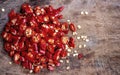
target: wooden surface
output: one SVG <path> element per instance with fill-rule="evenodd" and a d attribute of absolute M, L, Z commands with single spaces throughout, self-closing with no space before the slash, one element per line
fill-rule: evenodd
<path fill-rule="evenodd" d="M 49 4 L 55 6 L 53 7 L 58 7 L 62 5 L 66 7 L 62 13 L 64 16 L 65 17 L 63 21 L 65 21 L 68 19 L 69 19 L 76 24 L 76 27 L 79 23 L 82 27 L 81 30 L 77 30 L 78 34 L 77 36 L 83 35 L 87 35 L 89 37 L 90 41 L 87 43 L 85 43 L 87 46 L 86 48 L 78 49 L 78 45 L 75 49 L 79 50 L 79 52 L 82 52 L 85 56 L 85 58 L 81 60 L 79 60 L 75 57 L 71 57 L 70 60 L 70 65 L 71 69 L 69 71 L 65 70 L 65 63 L 62 64 L 63 66 L 56 69 L 55 71 L 51 72 L 45 70 L 35 75 L 120 75 L 120 0 L 35 0 L 1 0 L 0 3 L 0 9 L 3 8 L 5 8 L 5 12 L 1 12 L 0 10 L 0 32 L 1 32 L 4 26 L 7 21 L 7 15 L 11 8 L 16 10 L 19 9 L 20 5 L 25 2 L 27 2 L 31 4 L 32 5 L 45 5 Z M 0 39 L 0 75 L 27 75 L 29 74 L 27 70 L 24 69 L 20 66 L 13 63 L 11 66 L 8 62 L 12 61 L 3 48 L 3 42 L 1 38 Z M 81 15 L 80 12 L 82 11 L 88 11 L 89 14 L 87 15 Z M 82 44 L 85 42 L 81 41 L 77 41 L 76 39 L 76 43 L 77 45 Z"/>

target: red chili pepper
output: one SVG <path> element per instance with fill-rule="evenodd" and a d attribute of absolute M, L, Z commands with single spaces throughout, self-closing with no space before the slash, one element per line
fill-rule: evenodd
<path fill-rule="evenodd" d="M 70 27 L 70 30 L 74 31 L 76 30 L 74 24 L 71 23 L 69 27 L 69 24 L 66 22 L 61 22 L 58 20 L 62 19 L 63 15 L 60 14 L 64 7 L 60 7 L 57 9 L 53 8 L 50 4 L 48 7 L 43 7 L 37 6 L 33 8 L 28 4 L 26 3 L 21 6 L 21 12 L 19 13 L 17 13 L 13 10 L 8 14 L 9 18 L 9 20 L 4 29 L 4 30 L 1 35 L 3 36 L 1 37 L 5 40 L 4 42 L 4 46 L 5 50 L 9 53 L 10 57 L 13 58 L 14 62 L 17 64 L 21 63 L 22 66 L 27 69 L 33 70 L 35 73 L 40 71 L 42 68 L 46 68 L 50 70 L 54 70 L 55 67 L 53 66 L 60 66 L 60 64 L 59 59 L 67 56 L 67 52 L 65 48 L 65 45 L 69 45 L 70 47 L 74 47 L 75 45 L 74 40 L 71 36 L 70 40 L 69 37 L 65 34 L 68 34 Z"/>

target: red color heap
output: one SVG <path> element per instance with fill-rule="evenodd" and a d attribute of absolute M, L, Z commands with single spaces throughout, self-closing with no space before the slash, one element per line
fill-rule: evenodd
<path fill-rule="evenodd" d="M 9 18 L 9 20 L 5 27 L 3 33 L 2 31 L 2 36 L 4 40 L 4 46 L 5 50 L 9 53 L 10 56 L 16 64 L 21 64 L 24 68 L 29 69 L 34 71 L 35 73 L 40 71 L 40 69 L 45 68 L 52 70 L 56 67 L 54 66 L 60 66 L 60 64 L 59 59 L 67 56 L 67 50 L 65 49 L 65 45 L 67 45 L 74 48 L 75 47 L 74 40 L 71 36 L 70 38 L 65 34 L 68 34 L 69 29 L 74 32 L 76 30 L 74 25 L 72 22 L 70 25 L 66 22 L 59 22 L 59 20 L 63 17 L 60 13 L 63 9 L 63 7 L 58 7 L 60 8 L 54 9 L 52 6 L 44 7 L 37 6 L 33 8 L 28 4 L 26 3 L 21 6 L 21 12 L 19 13 L 17 13 L 13 10 L 8 14 Z"/>

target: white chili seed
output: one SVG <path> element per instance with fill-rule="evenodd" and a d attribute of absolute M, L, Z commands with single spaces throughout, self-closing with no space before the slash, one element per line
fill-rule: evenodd
<path fill-rule="evenodd" d="M 88 15 L 88 13 L 89 12 L 85 11 L 85 14 Z"/>
<path fill-rule="evenodd" d="M 77 53 L 77 50 L 73 51 L 76 53 Z"/>
<path fill-rule="evenodd" d="M 85 49 L 86 45 L 86 44 L 84 44 L 83 46 Z"/>
<path fill-rule="evenodd" d="M 80 38 L 81 37 L 77 37 L 78 41 Z"/>
<path fill-rule="evenodd" d="M 29 73 L 33 73 L 33 70 L 30 70 Z"/>
<path fill-rule="evenodd" d="M 3 12 L 5 12 L 5 9 L 3 8 L 0 10 Z"/>
<path fill-rule="evenodd" d="M 65 45 L 65 48 L 68 49 L 68 45 Z"/>
<path fill-rule="evenodd" d="M 70 22 L 70 20 L 67 20 L 67 22 Z"/>
<path fill-rule="evenodd" d="M 77 55 L 73 54 L 73 58 L 74 57 Z"/>
<path fill-rule="evenodd" d="M 71 52 L 71 49 L 67 49 L 68 52 Z"/>
<path fill-rule="evenodd" d="M 70 53 L 67 53 L 67 56 L 70 56 Z"/>
<path fill-rule="evenodd" d="M 77 29 L 81 29 L 81 26 L 80 25 L 76 26 L 79 28 Z"/>
<path fill-rule="evenodd" d="M 79 45 L 79 48 L 82 48 L 82 45 Z"/>
<path fill-rule="evenodd" d="M 70 66 L 67 66 L 66 69 L 69 70 L 70 68 Z"/>
<path fill-rule="evenodd" d="M 86 39 L 86 42 L 89 42 L 89 39 Z"/>
<path fill-rule="evenodd" d="M 10 66 L 12 63 L 13 62 L 9 62 Z"/>
<path fill-rule="evenodd" d="M 69 60 L 66 60 L 66 63 L 69 63 Z"/>
<path fill-rule="evenodd" d="M 58 31 L 59 30 L 55 30 L 56 34 Z"/>
<path fill-rule="evenodd" d="M 85 12 L 81 11 L 81 15 L 85 14 L 83 13 Z"/>
<path fill-rule="evenodd" d="M 61 63 L 63 63 L 63 60 L 60 60 Z"/>
<path fill-rule="evenodd" d="M 77 35 L 77 32 L 73 32 L 73 35 Z"/>

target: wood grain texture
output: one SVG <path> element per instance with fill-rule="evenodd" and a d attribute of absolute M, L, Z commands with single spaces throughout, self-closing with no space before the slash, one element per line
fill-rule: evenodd
<path fill-rule="evenodd" d="M 46 70 L 44 70 L 41 72 L 35 75 L 120 75 L 120 0 L 5 0 L 3 3 L 2 0 L 0 2 L 0 9 L 3 8 L 5 8 L 5 12 L 1 12 L 0 10 L 0 32 L 2 31 L 4 26 L 8 19 L 7 16 L 8 12 L 12 9 L 19 11 L 20 5 L 25 2 L 27 2 L 31 4 L 32 5 L 40 5 L 42 6 L 48 4 L 52 5 L 57 8 L 58 7 L 63 5 L 65 8 L 62 13 L 63 14 L 65 18 L 62 20 L 65 21 L 68 19 L 69 19 L 76 24 L 76 27 L 79 23 L 82 27 L 82 29 L 81 30 L 77 30 L 78 34 L 78 36 L 82 35 L 86 35 L 89 37 L 90 41 L 91 42 L 86 43 L 87 47 L 85 48 L 79 49 L 79 52 L 82 52 L 85 56 L 85 58 L 81 60 L 79 60 L 76 58 L 71 57 L 70 60 L 70 62 L 71 70 L 67 71 L 66 69 L 65 71 L 65 63 L 61 64 L 64 66 L 57 68 L 54 72 L 50 72 Z M 0 36 L 0 75 L 29 75 L 28 71 L 22 68 L 21 66 L 13 64 L 11 65 L 7 62 L 12 61 L 6 52 L 4 51 L 3 46 L 3 41 Z M 80 15 L 81 10 L 82 11 L 88 11 L 89 13 L 89 15 Z M 76 45 L 82 44 L 85 42 L 81 41 L 77 41 L 76 39 Z M 78 49 L 78 47 L 74 48 L 77 49 Z M 33 74 L 30 74 L 30 75 L 34 75 Z"/>

